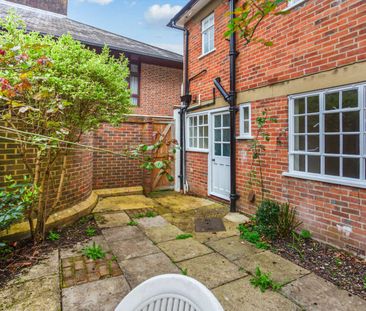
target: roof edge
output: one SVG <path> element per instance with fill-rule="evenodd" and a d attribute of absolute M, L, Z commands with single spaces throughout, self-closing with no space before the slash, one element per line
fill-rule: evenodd
<path fill-rule="evenodd" d="M 169 22 L 166 26 L 173 28 L 184 28 L 185 23 L 187 22 L 199 11 L 208 4 L 210 3 L 210 0 L 190 0 Z M 185 16 L 185 20 L 183 22 L 182 20 Z"/>

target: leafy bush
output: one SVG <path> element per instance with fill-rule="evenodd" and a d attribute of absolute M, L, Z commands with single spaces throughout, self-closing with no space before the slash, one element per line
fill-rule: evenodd
<path fill-rule="evenodd" d="M 260 288 L 261 292 L 265 292 L 268 289 L 272 289 L 273 291 L 277 291 L 283 286 L 278 283 L 272 280 L 270 276 L 270 273 L 263 273 L 258 266 L 257 268 L 256 266 L 256 271 L 254 276 L 250 281 L 250 282 L 255 288 L 258 287 Z"/>
<path fill-rule="evenodd" d="M 106 253 L 102 250 L 101 246 L 97 245 L 96 244 L 94 241 L 92 246 L 85 247 L 83 250 L 83 254 L 88 258 L 93 260 L 102 259 L 106 256 Z"/>
<path fill-rule="evenodd" d="M 310 239 L 311 237 L 311 232 L 308 230 L 303 229 L 302 231 L 301 229 L 300 236 L 301 238 L 306 239 Z"/>
<path fill-rule="evenodd" d="M 292 208 L 288 203 L 282 203 L 284 204 L 280 204 L 280 211 L 278 219 L 278 227 L 277 231 L 278 235 L 284 238 L 291 236 L 292 232 L 302 224 L 302 222 L 297 220 L 296 217 L 296 208 Z"/>
<path fill-rule="evenodd" d="M 261 237 L 258 231 L 256 231 L 256 227 L 249 228 L 242 224 L 240 224 L 238 228 L 240 232 L 240 238 L 249 242 L 255 245 L 256 248 L 261 249 L 268 249 L 269 247 L 269 245 L 261 240 Z"/>
<path fill-rule="evenodd" d="M 277 237 L 280 211 L 280 203 L 270 200 L 263 200 L 257 210 L 256 215 L 256 224 L 258 232 L 268 238 L 273 239 Z"/>
<path fill-rule="evenodd" d="M 38 189 L 29 182 L 29 178 L 25 176 L 23 182 L 19 183 L 12 178 L 12 176 L 5 176 L 6 187 L 0 190 L 0 230 L 4 230 L 9 228 L 12 224 L 22 220 L 32 205 L 34 200 L 36 200 L 38 193 Z"/>

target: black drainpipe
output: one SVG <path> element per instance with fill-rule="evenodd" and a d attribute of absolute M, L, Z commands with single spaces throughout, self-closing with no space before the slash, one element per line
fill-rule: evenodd
<path fill-rule="evenodd" d="M 180 109 L 180 170 L 179 174 L 180 186 L 180 190 L 184 192 L 185 175 L 186 177 L 185 166 L 185 160 L 186 162 L 185 152 L 186 148 L 185 143 L 185 115 L 188 108 L 191 102 L 191 97 L 189 88 L 188 67 L 189 42 L 189 31 L 185 28 L 176 26 L 174 22 L 169 25 L 169 27 L 184 31 L 184 44 L 185 48 L 184 55 L 184 94 L 181 98 L 181 101 L 183 104 Z"/>

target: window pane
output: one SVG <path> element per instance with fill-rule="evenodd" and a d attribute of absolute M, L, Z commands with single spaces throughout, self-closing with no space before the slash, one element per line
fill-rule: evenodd
<path fill-rule="evenodd" d="M 193 125 L 195 125 L 196 127 L 197 123 L 197 117 L 193 117 Z"/>
<path fill-rule="evenodd" d="M 299 116 L 294 118 L 294 129 L 295 133 L 305 133 L 305 116 Z"/>
<path fill-rule="evenodd" d="M 208 126 L 204 126 L 203 128 L 204 130 L 204 134 L 203 132 L 204 136 L 204 137 L 208 137 Z"/>
<path fill-rule="evenodd" d="M 319 135 L 309 135 L 308 138 L 308 152 L 319 152 L 320 150 L 319 139 Z"/>
<path fill-rule="evenodd" d="M 329 153 L 338 154 L 340 153 L 340 135 L 326 135 L 325 138 L 325 153 Z"/>
<path fill-rule="evenodd" d="M 354 111 L 352 112 L 343 112 L 343 132 L 358 132 L 359 130 L 359 113 L 358 111 Z"/>
<path fill-rule="evenodd" d="M 197 124 L 202 125 L 203 125 L 204 121 L 202 120 L 204 120 L 202 115 L 200 116 L 199 117 L 199 123 Z"/>
<path fill-rule="evenodd" d="M 130 86 L 131 94 L 136 95 L 138 95 L 138 77 L 134 76 L 130 76 Z"/>
<path fill-rule="evenodd" d="M 344 177 L 355 178 L 360 178 L 360 159 L 354 158 L 343 158 L 343 175 Z"/>
<path fill-rule="evenodd" d="M 215 129 L 214 132 L 215 136 L 214 134 L 215 138 L 214 136 L 216 142 L 220 142 L 221 140 L 221 130 L 219 129 Z"/>
<path fill-rule="evenodd" d="M 131 100 L 131 104 L 137 106 L 138 104 L 138 98 L 134 97 L 132 97 Z"/>
<path fill-rule="evenodd" d="M 294 170 L 297 171 L 305 171 L 305 155 L 294 155 Z"/>
<path fill-rule="evenodd" d="M 340 175 L 339 170 L 339 160 L 341 160 L 337 157 L 325 157 L 325 174 L 329 175 L 338 176 Z"/>
<path fill-rule="evenodd" d="M 199 137 L 203 137 L 204 135 L 204 128 L 203 127 L 199 127 Z"/>
<path fill-rule="evenodd" d="M 137 75 L 139 71 L 138 70 L 138 65 L 136 64 L 130 64 L 130 72 L 133 73 L 137 73 Z"/>
<path fill-rule="evenodd" d="M 320 157 L 321 156 L 308 156 L 308 172 L 313 173 L 319 173 L 321 172 L 320 167 L 320 162 L 321 164 Z"/>
<path fill-rule="evenodd" d="M 312 113 L 319 112 L 319 96 L 311 96 L 307 98 L 307 113 Z"/>
<path fill-rule="evenodd" d="M 339 120 L 340 114 L 338 113 L 331 113 L 329 114 L 325 114 L 325 132 L 339 132 Z"/>
<path fill-rule="evenodd" d="M 206 149 L 208 149 L 208 138 L 204 138 L 204 144 L 203 148 Z"/>
<path fill-rule="evenodd" d="M 249 128 L 250 125 L 249 120 L 248 121 L 244 121 L 244 125 L 243 129 L 244 127 L 244 132 L 245 134 L 249 134 L 250 131 Z"/>
<path fill-rule="evenodd" d="M 215 155 L 217 156 L 221 156 L 221 143 L 215 143 Z"/>
<path fill-rule="evenodd" d="M 202 149 L 204 144 L 203 140 L 205 140 L 203 138 L 199 138 L 199 148 L 201 148 Z"/>
<path fill-rule="evenodd" d="M 196 148 L 198 147 L 198 141 L 197 137 L 194 137 L 193 140 L 193 147 Z"/>
<path fill-rule="evenodd" d="M 248 120 L 249 118 L 249 108 L 250 107 L 247 106 L 243 107 L 243 112 L 244 120 Z"/>
<path fill-rule="evenodd" d="M 358 90 L 350 90 L 348 91 L 344 91 L 342 94 L 343 98 L 342 99 L 342 108 L 353 108 L 358 107 Z"/>
<path fill-rule="evenodd" d="M 190 138 L 189 141 L 189 145 L 190 147 L 194 147 L 193 142 L 194 144 L 193 139 L 194 138 Z"/>
<path fill-rule="evenodd" d="M 294 138 L 294 145 L 295 145 L 294 147 L 295 151 L 305 151 L 305 136 L 303 135 L 296 135 Z"/>
<path fill-rule="evenodd" d="M 295 99 L 294 104 L 294 114 L 304 114 L 305 112 L 305 98 L 297 98 L 299 99 Z"/>
<path fill-rule="evenodd" d="M 221 127 L 221 115 L 216 115 L 214 119 L 214 123 L 215 127 Z"/>
<path fill-rule="evenodd" d="M 326 110 L 330 110 L 339 109 L 339 92 L 334 92 L 336 93 L 330 93 L 325 95 L 325 108 Z"/>
<path fill-rule="evenodd" d="M 230 145 L 228 144 L 223 144 L 223 156 L 225 156 L 229 157 L 230 155 Z"/>
<path fill-rule="evenodd" d="M 317 134 L 319 131 L 319 115 L 311 115 L 307 117 L 307 129 L 308 133 L 316 132 Z"/>
<path fill-rule="evenodd" d="M 230 125 L 230 118 L 229 114 L 224 114 L 223 117 L 223 127 L 229 127 Z"/>
<path fill-rule="evenodd" d="M 343 154 L 353 154 L 357 155 L 360 154 L 359 143 L 359 135 L 343 135 Z"/>
<path fill-rule="evenodd" d="M 194 132 L 193 129 L 193 127 L 190 127 L 189 130 L 189 137 L 192 137 Z"/>
<path fill-rule="evenodd" d="M 230 140 L 230 129 L 223 129 L 223 141 L 225 142 L 229 142 Z"/>
<path fill-rule="evenodd" d="M 208 115 L 204 115 L 204 124 L 208 124 Z"/>

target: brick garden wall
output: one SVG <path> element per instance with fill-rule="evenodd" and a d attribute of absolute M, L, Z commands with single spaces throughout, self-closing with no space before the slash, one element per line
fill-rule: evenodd
<path fill-rule="evenodd" d="M 180 104 L 180 99 L 182 79 L 182 69 L 160 66 L 151 64 L 141 63 L 140 98 L 140 102 L 139 107 L 135 108 L 135 113 L 143 115 L 169 116 L 173 116 L 173 107 Z"/>
<path fill-rule="evenodd" d="M 274 41 L 275 45 L 269 48 L 258 44 L 253 44 L 244 49 L 242 40 L 238 40 L 239 57 L 237 62 L 238 92 L 279 83 L 366 60 L 366 2 L 361 0 L 340 1 L 336 0 L 307 0 L 290 14 L 267 21 L 258 32 L 260 38 L 266 30 L 265 38 Z M 272 139 L 266 146 L 264 177 L 266 187 L 270 192 L 269 197 L 284 202 L 288 202 L 297 207 L 299 218 L 304 222 L 303 226 L 311 231 L 316 238 L 331 244 L 366 255 L 366 190 L 356 188 L 282 176 L 282 172 L 288 172 L 288 145 L 287 138 L 288 116 L 288 97 L 284 96 L 251 102 L 252 112 L 252 131 L 255 132 L 255 120 L 265 108 L 269 110 L 269 115 L 278 118 L 279 122 L 271 125 L 269 129 Z M 190 32 L 190 47 L 189 76 L 191 77 L 203 70 L 208 71 L 191 83 L 191 93 L 194 99 L 200 93 L 202 101 L 211 100 L 213 79 L 220 76 L 225 89 L 229 89 L 229 44 L 223 37 L 228 17 L 224 15 L 228 10 L 228 1 L 215 0 L 211 2 L 202 15 L 196 17 L 186 25 Z M 252 215 L 256 209 L 255 205 L 248 202 L 249 187 L 248 182 L 248 173 L 250 169 L 251 158 L 248 152 L 248 141 L 237 140 L 237 189 L 240 196 L 238 203 L 239 210 Z M 199 153 L 187 152 L 187 176 L 191 192 L 200 195 L 207 195 L 207 153 Z M 216 51 L 201 58 L 201 19 L 210 14 L 215 9 L 215 43 Z M 353 231 L 348 239 L 336 230 L 338 224 L 351 226 Z M 254 189 L 259 198 L 259 189 Z"/>

